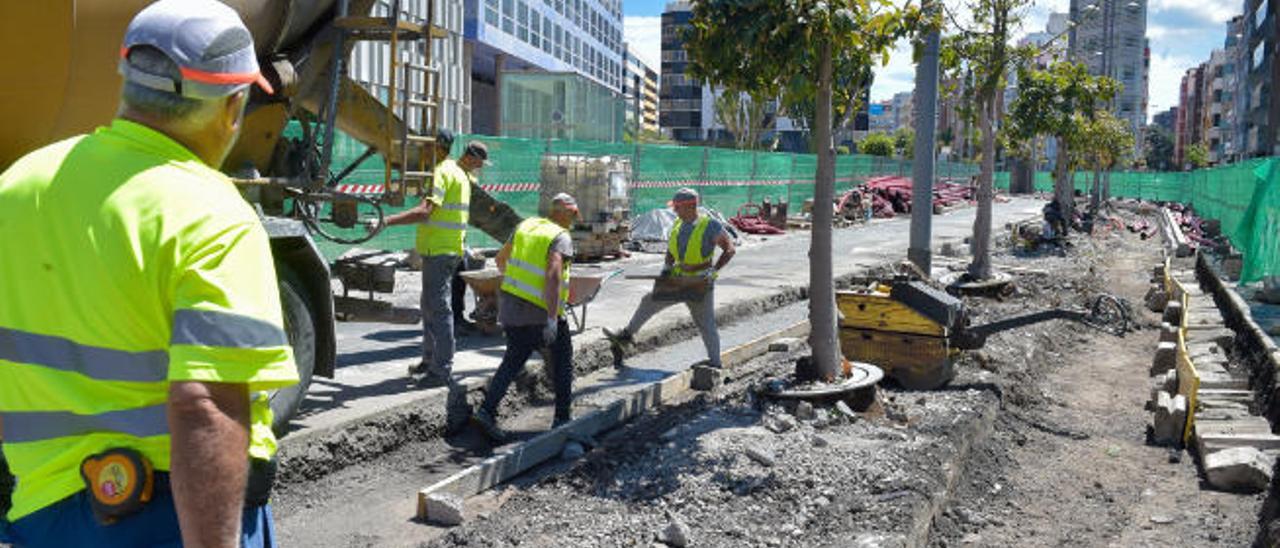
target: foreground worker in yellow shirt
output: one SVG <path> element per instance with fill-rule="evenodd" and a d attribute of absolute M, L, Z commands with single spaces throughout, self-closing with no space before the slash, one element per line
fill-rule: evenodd
<path fill-rule="evenodd" d="M 298 382 L 286 335 L 268 237 L 257 216 L 227 177 L 217 171 L 238 135 L 250 84 L 272 91 L 259 72 L 250 34 L 233 10 L 214 0 L 162 0 L 142 10 L 128 26 L 118 67 L 125 80 L 118 118 L 94 133 L 71 138 L 26 155 L 0 176 L 0 317 L 0 430 L 5 458 L 17 482 L 7 520 L 0 520 L 0 540 L 21 547 L 274 546 L 266 480 L 276 446 L 266 391 Z"/>

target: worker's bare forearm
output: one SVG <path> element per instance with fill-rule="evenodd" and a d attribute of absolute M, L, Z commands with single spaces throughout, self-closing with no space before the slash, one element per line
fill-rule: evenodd
<path fill-rule="evenodd" d="M 508 241 L 499 251 L 495 258 L 495 264 L 500 273 L 505 274 L 507 264 L 510 258 L 513 248 L 512 244 Z"/>
<path fill-rule="evenodd" d="M 559 253 L 551 252 L 549 255 L 548 266 L 544 278 L 543 299 L 547 305 L 548 320 L 556 320 L 558 316 L 560 288 L 562 281 L 561 271 L 563 267 L 563 260 Z"/>
<path fill-rule="evenodd" d="M 428 221 L 431 213 L 434 208 L 434 204 L 428 201 L 424 201 L 419 205 L 392 215 L 385 218 L 384 223 L 387 226 L 391 226 L 421 223 Z"/>
<path fill-rule="evenodd" d="M 727 235 L 722 233 L 716 240 L 716 244 L 720 247 L 722 252 L 714 267 L 716 271 L 722 270 L 730 261 L 736 253 L 736 249 L 732 241 Z"/>
<path fill-rule="evenodd" d="M 717 260 L 714 267 L 716 271 L 720 271 L 729 263 L 737 251 L 731 247 L 730 249 L 723 251 Z"/>
<path fill-rule="evenodd" d="M 248 466 L 249 420 L 249 399 L 246 386 L 242 384 L 176 382 L 170 385 L 168 417 L 171 434 L 170 479 L 184 546 L 190 547 L 231 548 L 238 547 Z"/>

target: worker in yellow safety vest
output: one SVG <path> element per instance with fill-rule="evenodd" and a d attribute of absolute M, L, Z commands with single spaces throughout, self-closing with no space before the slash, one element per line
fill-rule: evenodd
<path fill-rule="evenodd" d="M 574 251 L 569 229 L 579 214 L 576 200 L 568 194 L 560 193 L 553 197 L 546 217 L 534 217 L 522 221 L 495 259 L 503 277 L 499 299 L 499 320 L 504 328 L 507 344 L 502 361 L 487 387 L 484 401 L 471 418 L 492 441 L 503 442 L 509 436 L 495 424 L 497 409 L 509 386 L 534 350 L 540 350 L 551 366 L 555 396 L 554 428 L 571 419 L 571 392 L 573 365 L 573 353 L 569 328 L 564 316 L 569 291 L 570 267 Z"/>
<path fill-rule="evenodd" d="M 721 367 L 719 338 L 714 309 L 714 280 L 735 254 L 734 244 L 723 224 L 707 215 L 699 212 L 699 195 L 694 189 L 682 188 L 673 196 L 672 205 L 677 217 L 669 234 L 667 251 L 661 277 L 697 277 L 705 280 L 705 290 L 695 297 L 684 300 L 659 300 L 651 293 L 643 297 L 627 326 L 618 332 L 602 330 L 613 346 L 616 362 L 620 362 L 622 356 L 634 343 L 634 335 L 654 314 L 681 301 L 687 306 L 699 331 L 708 355 L 707 366 Z M 715 247 L 721 248 L 721 255 L 712 262 Z"/>
<path fill-rule="evenodd" d="M 118 116 L 107 127 L 46 146 L 22 157 L 0 176 L 0 381 L 0 436 L 7 465 L 17 480 L 8 514 L 0 523 L 0 542 L 22 547 L 114 546 L 272 546 L 274 537 L 267 497 L 276 443 L 266 391 L 296 384 L 298 377 L 282 320 L 281 303 L 267 234 L 256 214 L 219 170 L 238 134 L 251 84 L 273 93 L 259 71 L 250 34 L 234 10 L 214 0 L 161 0 L 140 11 L 127 27 L 117 67 L 124 79 Z"/>
<path fill-rule="evenodd" d="M 453 311 L 451 301 L 455 273 L 464 257 L 464 241 L 469 219 L 471 185 L 474 179 L 473 172 L 487 161 L 487 148 L 483 158 L 470 146 L 457 163 L 448 156 L 454 140 L 453 133 L 445 128 L 436 132 L 435 156 L 438 160 L 432 170 L 431 193 L 416 206 L 385 218 L 386 226 L 417 224 L 416 249 L 423 259 L 420 305 L 423 324 L 422 361 L 411 370 L 419 387 L 432 388 L 447 386 L 452 382 L 453 360 L 456 348 Z"/>

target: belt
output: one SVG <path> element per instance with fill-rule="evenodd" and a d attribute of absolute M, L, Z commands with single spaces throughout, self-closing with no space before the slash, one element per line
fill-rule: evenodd
<path fill-rule="evenodd" d="M 697 270 L 703 270 L 712 266 L 712 261 L 706 261 L 702 263 L 693 264 L 677 263 L 676 266 L 682 270 L 690 271 Z"/>

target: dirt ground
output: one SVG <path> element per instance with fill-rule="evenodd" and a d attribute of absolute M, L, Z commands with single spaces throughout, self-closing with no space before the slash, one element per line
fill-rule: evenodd
<path fill-rule="evenodd" d="M 761 357 L 725 389 L 632 423 L 600 440 L 603 445 L 576 462 L 549 464 L 489 499 L 492 509 L 430 542 L 430 546 L 644 546 L 659 544 L 698 546 L 1144 546 L 1152 545 L 1248 546 L 1253 540 L 1261 497 L 1203 491 L 1192 456 L 1146 445 L 1148 368 L 1157 336 L 1155 315 L 1140 307 L 1151 268 L 1160 258 L 1157 244 L 1120 232 L 1096 239 L 1077 237 L 1064 255 L 1020 256 L 1001 246 L 994 263 L 1013 266 L 1018 292 L 1002 300 L 966 299 L 978 323 L 1054 306 L 1083 306 L 1098 292 L 1110 292 L 1131 302 L 1139 329 L 1121 338 L 1061 320 L 994 335 L 983 349 L 965 354 L 957 377 L 946 389 L 924 392 L 882 388 L 883 411 L 849 418 L 825 405 L 799 418 L 752 395 L 761 378 L 785 372 L 804 349 Z"/>

